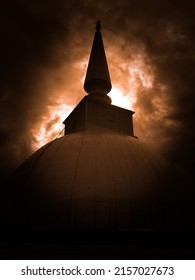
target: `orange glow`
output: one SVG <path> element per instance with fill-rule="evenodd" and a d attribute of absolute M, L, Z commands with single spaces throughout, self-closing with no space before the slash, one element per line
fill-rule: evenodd
<path fill-rule="evenodd" d="M 37 128 L 36 126 L 32 132 L 34 136 L 32 146 L 33 150 L 36 150 L 44 145 L 50 141 L 51 141 L 59 137 L 63 136 L 64 130 L 63 132 L 64 127 L 63 122 L 68 115 L 69 115 L 73 108 L 65 104 L 61 103 L 54 106 L 48 106 L 48 114 L 42 117 L 41 121 L 40 122 Z"/>
<path fill-rule="evenodd" d="M 136 100 L 136 98 L 134 94 L 130 95 L 130 94 L 125 95 L 125 94 L 121 88 L 116 88 L 118 87 L 113 86 L 111 91 L 109 95 L 110 96 L 112 100 L 112 104 L 126 109 L 132 109 L 133 106 Z"/>

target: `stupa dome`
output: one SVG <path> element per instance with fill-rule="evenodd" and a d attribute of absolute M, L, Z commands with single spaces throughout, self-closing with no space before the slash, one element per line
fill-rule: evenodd
<path fill-rule="evenodd" d="M 161 231 L 175 228 L 182 225 L 181 216 L 177 211 L 179 200 L 178 194 L 180 190 L 178 183 L 178 174 L 164 158 L 148 149 L 137 139 L 131 136 L 94 125 L 88 124 L 84 130 L 69 134 L 51 142 L 44 146 L 27 159 L 16 171 L 12 179 L 12 187 L 9 197 L 12 201 L 13 210 L 8 220 L 11 226 L 18 229 L 25 229 L 92 230 L 132 230 Z"/>

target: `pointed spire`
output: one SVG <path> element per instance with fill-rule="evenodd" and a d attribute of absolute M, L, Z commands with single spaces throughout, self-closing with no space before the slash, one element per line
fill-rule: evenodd
<path fill-rule="evenodd" d="M 96 26 L 96 30 L 99 31 L 101 30 L 101 25 L 99 20 L 98 19 Z"/>
<path fill-rule="evenodd" d="M 90 95 L 88 96 L 98 99 L 103 100 L 109 103 L 111 103 L 111 99 L 107 95 L 110 91 L 112 87 L 108 68 L 107 61 L 104 48 L 102 37 L 100 30 L 101 30 L 101 26 L 100 21 L 97 21 L 96 28 L 96 30 L 93 43 L 90 57 L 87 70 L 84 86 L 85 91 Z"/>

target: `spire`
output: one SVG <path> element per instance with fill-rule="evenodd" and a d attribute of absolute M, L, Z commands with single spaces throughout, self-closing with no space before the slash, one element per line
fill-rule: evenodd
<path fill-rule="evenodd" d="M 111 89 L 111 82 L 108 68 L 107 61 L 104 48 L 102 37 L 100 30 L 101 30 L 101 26 L 100 21 L 97 21 L 96 28 L 96 30 L 93 43 L 90 57 L 87 70 L 84 86 L 85 91 L 89 94 L 90 97 L 102 100 L 108 102 L 106 103 L 111 103 L 111 100 L 109 96 L 107 96 Z"/>
<path fill-rule="evenodd" d="M 84 90 L 88 93 L 65 120 L 63 123 L 65 124 L 65 135 L 66 135 L 84 130 L 90 130 L 93 126 L 93 129 L 100 129 L 98 128 L 108 129 L 111 131 L 128 135 L 134 137 L 133 126 L 133 119 L 132 117 L 135 112 L 128 110 L 112 105 L 111 104 L 111 98 L 107 95 L 110 91 L 112 86 L 111 85 L 110 77 L 105 53 L 101 33 L 101 28 L 100 21 L 98 21 L 96 26 L 96 30 L 95 34 L 88 66 L 85 80 L 84 85 Z"/>

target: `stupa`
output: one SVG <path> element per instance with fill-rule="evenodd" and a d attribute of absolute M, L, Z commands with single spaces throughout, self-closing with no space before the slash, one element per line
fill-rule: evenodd
<path fill-rule="evenodd" d="M 147 258 L 151 252 L 172 252 L 174 241 L 181 242 L 180 237 L 193 232 L 192 215 L 190 211 L 184 212 L 181 204 L 188 198 L 183 190 L 185 182 L 183 175 L 164 158 L 160 155 L 144 146 L 134 134 L 133 121 L 133 111 L 124 109 L 111 104 L 111 99 L 108 95 L 112 87 L 109 71 L 102 38 L 100 22 L 98 20 L 84 84 L 84 88 L 87 94 L 70 114 L 64 122 L 65 128 L 64 136 L 48 143 L 33 154 L 21 164 L 12 177 L 7 188 L 7 200 L 6 218 L 4 224 L 5 233 L 4 238 L 12 241 L 10 246 L 13 250 L 17 243 L 22 254 L 36 255 L 40 258 L 48 254 L 58 258 L 66 256 L 73 258 L 98 257 L 111 258 L 117 252 L 119 258 L 133 256 L 139 258 Z"/>

